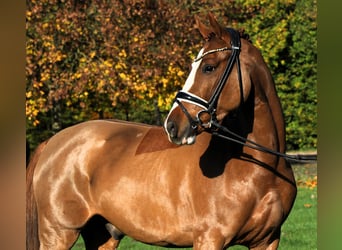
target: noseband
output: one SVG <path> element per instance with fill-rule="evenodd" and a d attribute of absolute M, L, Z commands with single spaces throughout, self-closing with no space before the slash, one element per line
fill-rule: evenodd
<path fill-rule="evenodd" d="M 236 63 L 238 72 L 239 85 L 240 91 L 240 107 L 243 102 L 243 91 L 241 73 L 240 63 L 239 56 L 241 45 L 240 37 L 239 33 L 235 30 L 231 28 L 227 28 L 227 30 L 230 34 L 231 38 L 231 48 L 227 47 L 211 50 L 206 52 L 194 61 L 198 61 L 208 54 L 219 52 L 231 49 L 232 53 L 224 71 L 214 92 L 209 101 L 207 101 L 189 92 L 185 91 L 179 91 L 175 97 L 175 101 L 180 107 L 189 120 L 191 127 L 195 130 L 199 125 L 206 129 L 210 128 L 215 120 L 216 122 L 216 110 L 219 97 L 225 85 L 235 63 Z M 202 110 L 198 112 L 195 119 L 193 119 L 185 107 L 182 103 L 182 101 L 194 104 L 194 105 L 199 106 Z M 202 121 L 205 116 L 209 116 L 209 121 Z"/>

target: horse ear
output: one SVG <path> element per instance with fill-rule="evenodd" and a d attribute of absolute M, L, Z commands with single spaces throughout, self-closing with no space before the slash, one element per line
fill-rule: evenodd
<path fill-rule="evenodd" d="M 196 27 L 199 31 L 204 39 L 207 40 L 209 39 L 210 35 L 212 32 L 208 27 L 201 22 L 198 16 L 195 16 Z"/>
<path fill-rule="evenodd" d="M 209 21 L 212 28 L 215 34 L 218 38 L 221 38 L 222 32 L 222 28 L 215 17 L 210 11 L 208 14 Z"/>

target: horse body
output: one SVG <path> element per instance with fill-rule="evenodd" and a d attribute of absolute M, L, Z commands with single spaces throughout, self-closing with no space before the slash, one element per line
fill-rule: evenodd
<path fill-rule="evenodd" d="M 66 242 L 65 250 L 73 244 L 72 238 L 77 237 L 79 229 L 95 214 L 100 214 L 123 233 L 143 242 L 154 244 L 192 245 L 196 238 L 218 237 L 221 247 L 236 237 L 242 244 L 245 239 L 257 241 L 270 233 L 263 230 L 269 225 L 277 229 L 278 221 L 284 219 L 280 197 L 282 193 L 273 185 L 276 180 L 273 173 L 268 170 L 260 171 L 261 167 L 251 163 L 247 164 L 238 159 L 233 159 L 230 151 L 225 149 L 231 147 L 225 140 L 212 138 L 209 134 L 200 134 L 195 144 L 184 147 L 176 147 L 168 142 L 162 128 L 129 123 L 106 121 L 92 121 L 73 126 L 51 138 L 41 154 L 35 171 L 34 186 L 41 188 L 34 190 L 41 222 L 40 227 L 40 236 L 41 245 L 45 241 L 47 250 Z M 63 238 L 63 230 L 70 231 L 71 240 Z M 55 236 L 61 234 L 57 243 Z M 268 179 L 264 184 L 259 182 Z M 249 218 L 239 220 L 236 218 Z"/>
<path fill-rule="evenodd" d="M 196 126 L 190 125 L 204 105 L 196 105 L 183 99 L 173 106 L 165 122 L 165 128 L 117 121 L 92 121 L 79 124 L 61 131 L 44 144 L 28 167 L 28 186 L 33 187 L 34 197 L 28 205 L 37 208 L 40 249 L 66 249 L 70 248 L 91 218 L 100 215 L 114 230 L 146 243 L 162 245 L 192 246 L 196 249 L 222 249 L 235 244 L 245 245 L 252 249 L 276 249 L 279 242 L 281 226 L 291 210 L 296 194 L 296 187 L 291 167 L 284 159 L 206 133 L 203 124 Z M 259 52 L 246 41 L 242 40 L 241 49 L 242 95 L 236 95 L 240 92 L 237 76 L 232 73 L 218 100 L 216 112 L 219 123 L 246 138 L 274 150 L 285 152 L 285 140 L 284 123 L 279 102 L 271 76 Z M 210 15 L 210 21 L 216 37 L 209 41 L 201 52 L 202 57 L 194 66 L 197 71 L 190 74 L 186 84 L 186 91 L 196 92 L 191 97 L 198 95 L 195 99 L 208 100 L 213 87 L 210 83 L 217 77 L 227 56 L 226 51 L 209 54 L 204 53 L 225 45 L 229 37 Z M 101 249 L 112 249 L 117 246 L 119 239 L 109 238 L 95 243 L 87 238 L 96 235 L 95 228 L 91 227 L 85 238 L 86 244 L 91 249 L 104 244 Z M 212 36 L 210 30 L 197 21 L 202 36 Z M 206 84 L 197 93 L 194 84 L 207 77 Z M 208 66 L 215 65 L 217 73 L 210 73 Z M 33 184 L 29 185 L 32 174 Z M 178 144 L 191 144 L 184 147 Z M 32 196 L 30 188 L 27 195 Z M 32 223 L 34 215 L 27 224 Z M 206 111 L 205 116 L 212 115 Z"/>

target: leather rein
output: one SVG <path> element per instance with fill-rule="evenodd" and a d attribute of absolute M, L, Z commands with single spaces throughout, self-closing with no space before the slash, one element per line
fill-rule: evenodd
<path fill-rule="evenodd" d="M 278 156 L 296 162 L 312 162 L 317 159 L 310 157 L 306 157 L 302 155 L 291 155 L 283 153 L 270 149 L 235 133 L 219 123 L 216 117 L 216 110 L 219 97 L 235 64 L 236 64 L 240 91 L 240 108 L 243 103 L 243 90 L 239 55 L 241 47 L 241 42 L 239 32 L 231 28 L 227 28 L 227 30 L 230 34 L 231 38 L 231 47 L 226 47 L 207 51 L 198 58 L 195 59 L 195 62 L 199 61 L 205 56 L 209 54 L 227 50 L 231 50 L 232 52 L 223 74 L 220 79 L 218 84 L 211 98 L 207 101 L 187 91 L 179 91 L 175 97 L 175 101 L 179 106 L 190 122 L 192 129 L 196 130 L 200 126 L 204 128 L 206 132 L 208 132 L 215 136 L 249 147 L 256 150 Z M 203 109 L 197 113 L 196 118 L 192 118 L 188 111 L 183 104 L 182 101 L 196 105 Z M 209 121 L 204 121 L 203 117 L 209 117 Z"/>

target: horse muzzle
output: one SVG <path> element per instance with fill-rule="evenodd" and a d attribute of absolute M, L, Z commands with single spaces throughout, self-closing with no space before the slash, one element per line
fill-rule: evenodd
<path fill-rule="evenodd" d="M 167 133 L 170 141 L 176 144 L 181 145 L 187 144 L 189 145 L 195 143 L 196 135 L 200 133 L 205 129 L 210 129 L 213 115 L 208 109 L 209 105 L 206 101 L 199 97 L 186 91 L 181 91 L 176 95 L 174 104 L 172 108 L 169 113 L 168 117 L 166 118 L 164 126 Z"/>
<path fill-rule="evenodd" d="M 190 145 L 194 143 L 195 143 L 197 133 L 196 132 L 196 127 L 195 130 L 192 126 L 188 125 L 184 126 L 180 126 L 179 124 L 174 121 L 168 119 L 165 123 L 164 127 L 170 141 L 171 142 L 178 145 Z"/>
<path fill-rule="evenodd" d="M 194 119 L 188 117 L 192 116 L 186 110 L 186 116 L 181 107 L 184 107 L 175 102 L 166 119 L 164 123 L 164 128 L 168 136 L 170 142 L 179 145 L 190 145 L 195 143 L 197 132 L 198 134 L 198 126 Z"/>

